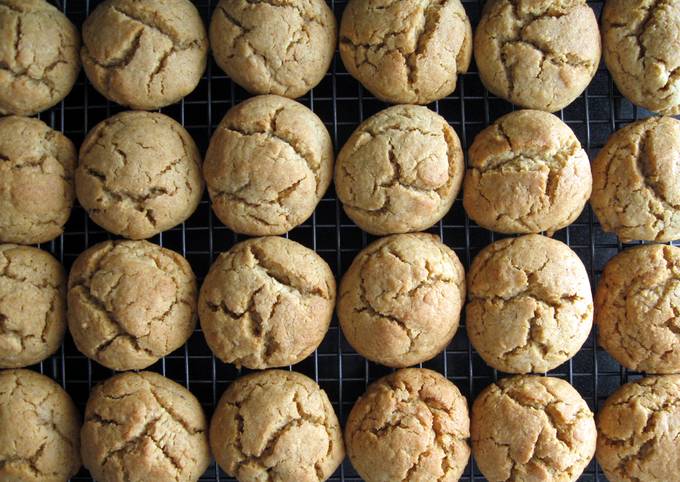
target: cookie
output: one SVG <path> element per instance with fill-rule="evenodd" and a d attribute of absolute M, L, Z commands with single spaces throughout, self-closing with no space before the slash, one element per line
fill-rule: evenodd
<path fill-rule="evenodd" d="M 339 153 L 336 166 L 335 183 L 336 192 L 348 216 L 365 231 L 379 235 L 419 231 L 429 228 L 443 218 L 452 206 L 460 189 L 464 172 L 463 152 L 457 135 L 444 118 L 424 107 L 403 105 L 389 108 L 378 113 L 361 124 L 352 135 Z"/>
<path fill-rule="evenodd" d="M 466 325 L 470 342 L 487 364 L 506 373 L 540 373 L 556 368 L 574 356 L 585 342 L 591 330 L 593 319 L 593 302 L 587 271 L 578 256 L 565 243 L 538 235 L 527 235 L 516 238 L 508 238 L 495 242 L 480 252 L 473 261 L 468 274 L 468 303 L 466 309 Z"/>
<path fill-rule="evenodd" d="M 678 170 L 677 160 L 680 156 L 680 121 L 669 117 L 653 117 L 629 125 L 615 132 L 600 151 L 593 163 L 593 192 L 591 198 L 591 205 L 604 231 L 615 232 L 623 242 L 638 240 L 666 242 L 680 238 L 680 178 L 675 174 Z"/>
<path fill-rule="evenodd" d="M 380 379 L 369 386 L 367 391 L 355 404 L 348 418 L 345 430 L 346 448 L 352 464 L 365 482 L 404 481 L 439 481 L 454 482 L 459 480 L 468 462 L 470 451 L 468 444 L 470 422 L 466 400 L 455 385 L 438 373 L 427 369 L 414 368 L 400 370 Z"/>
<path fill-rule="evenodd" d="M 74 173 L 77 161 L 76 150 L 71 141 L 39 120 L 32 118 L 9 116 L 0 119 L 0 242 L 24 244 L 35 244 L 47 242 L 62 234 L 64 226 L 70 215 L 75 196 L 74 189 Z"/>
<path fill-rule="evenodd" d="M 485 5 L 480 22 L 475 33 L 474 52 L 481 80 L 486 88 L 494 94 L 522 107 L 554 112 L 572 103 L 586 88 L 596 73 L 601 58 L 601 42 L 596 16 L 585 0 L 562 0 L 551 2 L 499 0 L 489 0 Z"/>
<path fill-rule="evenodd" d="M 131 480 L 196 482 L 209 466 L 211 459 L 207 433 L 207 422 L 199 401 L 184 387 L 158 374 L 150 372 L 129 372 L 112 377 L 93 388 L 86 406 L 85 419 L 81 433 L 83 464 L 98 482 L 121 482 Z"/>
<path fill-rule="evenodd" d="M 169 117 L 159 113 L 135 112 L 130 111 L 118 114 L 100 123 L 89 132 L 80 150 L 79 166 L 76 172 L 76 193 L 80 203 L 94 221 L 108 231 L 130 239 L 146 239 L 180 224 L 190 217 L 196 209 L 202 197 L 204 184 L 201 174 L 201 160 L 199 151 L 188 132 L 178 123 Z"/>
<path fill-rule="evenodd" d="M 301 374 L 292 371 L 270 370 L 250 374 L 234 381 L 220 398 L 210 424 L 210 443 L 218 465 L 230 476 L 240 481 L 273 480 L 285 482 L 315 482 L 327 480 L 336 470 L 344 458 L 344 448 L 340 424 L 326 393 L 312 380 Z"/>
<path fill-rule="evenodd" d="M 500 482 L 508 480 L 531 480 L 568 482 L 577 480 L 591 460 L 595 452 L 597 433 L 593 414 L 579 393 L 566 381 L 550 377 L 528 376 L 517 376 L 497 381 L 483 390 L 472 406 L 471 425 L 472 451 L 479 470 L 489 482 Z"/>
<path fill-rule="evenodd" d="M 591 195 L 592 177 L 589 158 L 571 129 L 557 117 L 545 112 L 533 110 L 521 110 L 505 115 L 477 135 L 469 151 L 469 162 L 464 184 L 464 207 L 469 217 L 486 229 L 503 233 L 521 234 L 546 232 L 550 235 L 574 222 L 579 216 Z"/>
<path fill-rule="evenodd" d="M 472 55 L 472 29 L 464 8 L 459 0 L 414 0 L 390 2 L 383 0 L 350 0 L 345 8 L 341 22 L 339 50 L 346 69 L 374 95 L 382 101 L 398 104 L 428 104 L 447 96 L 455 90 L 458 76 L 467 71 Z"/>
<path fill-rule="evenodd" d="M 197 289 L 195 277 L 188 262 L 179 254 L 145 241 L 106 241 L 89 248 L 77 258 L 70 272 L 68 286 L 68 324 L 76 346 L 86 356 L 111 369 L 120 371 L 146 368 L 183 345 L 191 335 L 196 323 L 196 305 Z"/>
<path fill-rule="evenodd" d="M 0 370 L 0 426 L 2 430 L 0 437 L 0 480 L 7 481 L 36 482 L 60 482 L 68 480 L 78 472 L 81 465 L 80 454 L 80 416 L 75 405 L 67 393 L 56 383 L 47 377 L 29 370 Z"/>
<path fill-rule="evenodd" d="M 446 348 L 456 332 L 465 298 L 465 276 L 463 267 L 455 253 L 433 235 L 422 233 L 396 235 L 379 239 L 371 244 L 358 254 L 345 274 L 340 284 L 337 313 L 344 336 L 355 350 L 367 359 L 391 367 L 406 367 L 429 360 Z"/>
<path fill-rule="evenodd" d="M 679 482 L 680 478 L 677 468 L 680 463 L 680 376 L 676 375 L 648 377 L 622 386 L 608 398 L 598 415 L 597 461 L 610 482 L 662 481 L 667 482 Z"/>
<path fill-rule="evenodd" d="M 252 94 L 273 94 L 294 98 L 303 96 L 319 83 L 329 69 L 336 47 L 337 27 L 335 17 L 325 0 L 307 0 L 296 2 L 252 2 L 248 0 L 220 0 L 213 14 L 210 26 L 210 38 L 213 54 L 218 65 L 235 82 Z"/>
<path fill-rule="evenodd" d="M 27 116 L 32 116 L 57 104 L 68 95 L 76 81 L 80 70 L 80 33 L 64 14 L 45 0 L 0 0 L 0 84 L 0 115 L 13 114 Z"/>
<path fill-rule="evenodd" d="M 310 217 L 330 184 L 333 170 L 333 146 L 329 133 L 321 120 L 311 110 L 292 100 L 278 96 L 268 95 L 251 98 L 230 109 L 212 136 L 206 156 L 203 170 L 215 214 L 229 228 L 238 233 L 256 236 L 284 234 Z"/>
<path fill-rule="evenodd" d="M 81 52 L 82 63 L 88 78 L 96 90 L 109 100 L 133 109 L 153 110 L 175 103 L 195 89 L 199 82 L 207 64 L 208 40 L 206 31 L 198 11 L 190 0 L 106 0 L 97 6 L 83 24 L 83 46 Z"/>
<path fill-rule="evenodd" d="M 318 347 L 328 330 L 335 306 L 336 286 L 333 274 L 326 262 L 313 251 L 293 241 L 278 237 L 263 237 L 241 242 L 219 257 L 212 266 L 202 286 L 199 301 L 199 312 L 202 331 L 211 350 L 223 362 L 254 369 L 261 369 L 291 365 L 300 362 Z"/>

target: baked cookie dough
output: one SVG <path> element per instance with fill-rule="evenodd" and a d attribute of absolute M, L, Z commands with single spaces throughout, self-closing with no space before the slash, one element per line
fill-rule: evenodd
<path fill-rule="evenodd" d="M 471 424 L 472 450 L 477 465 L 488 482 L 500 482 L 510 480 L 530 480 L 571 482 L 578 480 L 595 453 L 597 435 L 594 416 L 580 394 L 566 381 L 550 377 L 528 376 L 518 376 L 502 379 L 484 389 L 472 406 Z"/>
<path fill-rule="evenodd" d="M 219 257 L 210 270 L 202 286 L 199 301 L 199 312 L 202 331 L 213 353 L 224 362 L 253 369 L 262 369 L 297 364 L 317 348 L 328 330 L 335 306 L 336 284 L 332 271 L 325 261 L 313 251 L 296 242 L 281 237 L 263 237 L 241 242 Z"/>
<path fill-rule="evenodd" d="M 68 287 L 68 324 L 76 346 L 86 356 L 111 369 L 120 371 L 146 368 L 183 345 L 191 335 L 195 326 L 197 289 L 195 277 L 188 262 L 180 254 L 145 241 L 107 241 L 89 248 L 77 258 L 70 272 Z"/>
<path fill-rule="evenodd" d="M 242 482 L 248 481 L 275 480 L 285 482 L 319 482 L 327 480 L 339 466 L 344 457 L 344 447 L 340 424 L 326 393 L 312 380 L 301 374 L 292 371 L 270 370 L 250 374 L 234 381 L 223 394 L 217 406 L 210 425 L 210 444 L 218 464 L 229 475 Z"/>
<path fill-rule="evenodd" d="M 668 482 L 680 482 L 680 474 L 677 469 L 680 462 L 680 376 L 675 375 L 648 377 L 622 386 L 608 398 L 598 415 L 597 461 L 610 482 L 660 481 Z"/>
<path fill-rule="evenodd" d="M 333 170 L 333 145 L 329 134 L 321 119 L 303 105 L 284 97 L 268 95 L 251 98 L 230 109 L 211 138 L 203 169 L 214 212 L 225 225 L 235 232 L 255 236 L 284 234 L 310 217 L 330 184 Z"/>
<path fill-rule="evenodd" d="M 210 26 L 210 37 L 213 54 L 218 65 L 235 82 L 253 94 L 273 94 L 296 98 L 304 95 L 321 81 L 329 68 L 336 48 L 337 28 L 335 17 L 325 0 L 308 0 L 293 2 L 277 2 L 273 1 L 253 2 L 249 0 L 220 0 L 213 14 Z"/>
<path fill-rule="evenodd" d="M 604 231 L 615 232 L 622 241 L 641 240 L 667 242 L 680 238 L 680 178 L 677 174 L 680 155 L 680 121 L 669 117 L 653 117 L 629 125 L 615 132 L 609 139 L 593 162 L 593 192 L 591 198 L 591 205 Z"/>
<path fill-rule="evenodd" d="M 489 0 L 485 5 L 480 22 L 475 33 L 474 48 L 475 57 L 481 79 L 486 88 L 494 94 L 522 107 L 554 112 L 572 103 L 586 88 L 596 73 L 601 58 L 601 41 L 596 16 L 585 0 L 562 0 L 549 2 L 501 0 Z"/>
<path fill-rule="evenodd" d="M 463 152 L 457 135 L 444 118 L 425 107 L 404 105 L 389 108 L 378 113 L 360 125 L 342 148 L 337 159 L 335 181 L 336 192 L 348 216 L 365 231 L 377 235 L 419 231 L 429 228 L 444 217 L 453 204 L 460 189 L 464 172 Z"/>
<path fill-rule="evenodd" d="M 0 115 L 13 114 L 27 116 L 31 116 L 58 104 L 71 90 L 80 72 L 80 35 L 77 29 L 60 11 L 45 0 L 0 0 Z"/>
<path fill-rule="evenodd" d="M 80 55 L 88 78 L 97 91 L 110 100 L 133 109 L 154 110 L 174 103 L 193 91 L 198 84 L 207 64 L 208 40 L 206 31 L 198 11 L 190 0 L 160 0 L 148 1 L 126 0 L 106 0 L 98 5 L 83 24 L 83 46 Z"/>
<path fill-rule="evenodd" d="M 459 73 L 466 73 L 472 57 L 472 29 L 464 8 L 459 0 L 415 0 L 387 2 L 383 0 L 350 0 L 345 8 L 341 22 L 339 51 L 343 62 L 349 73 L 357 79 L 374 95 L 384 101 L 397 104 L 428 104 L 452 93 L 455 89 Z"/>
<path fill-rule="evenodd" d="M 493 231 L 518 234 L 546 232 L 550 235 L 556 231 L 569 225 L 577 219 L 591 195 L 592 177 L 589 158 L 571 129 L 557 117 L 545 112 L 533 110 L 519 110 L 504 116 L 477 135 L 469 151 L 469 163 L 464 185 L 464 206 L 467 213 L 478 225 Z"/>
<path fill-rule="evenodd" d="M 423 233 L 395 235 L 379 239 L 359 253 L 340 283 L 338 306 L 338 316 L 344 335 L 355 350 L 369 360 L 391 367 L 404 367 L 414 365 L 430 359 L 445 349 L 457 331 L 461 312 L 465 298 L 465 275 L 463 266 L 454 252 L 432 235 Z"/>
<path fill-rule="evenodd" d="M 468 443 L 470 423 L 466 400 L 455 385 L 438 373 L 427 369 L 413 368 L 400 370 L 380 379 L 369 386 L 367 391 L 355 404 L 348 418 L 345 433 L 348 454 L 352 464 L 361 477 L 367 482 L 402 481 L 458 481 L 466 466 L 470 453 Z"/>
<path fill-rule="evenodd" d="M 209 466 L 211 459 L 207 433 L 207 422 L 199 401 L 184 387 L 158 374 L 150 372 L 128 372 L 113 377 L 96 386 L 91 393 L 86 407 L 85 418 L 81 434 L 83 464 L 98 482 L 157 481 L 196 482 Z"/>
<path fill-rule="evenodd" d="M 0 480 L 6 481 L 37 482 L 60 482 L 67 481 L 78 472 L 81 465 L 80 454 L 80 416 L 75 405 L 67 393 L 56 383 L 47 377 L 29 370 L 0 370 L 0 424 L 2 428 L 0 436 Z"/>
<path fill-rule="evenodd" d="M 94 221 L 108 231 L 132 239 L 146 239 L 184 222 L 196 209 L 202 197 L 204 184 L 201 174 L 201 160 L 199 151 L 189 133 L 178 123 L 169 117 L 159 113 L 135 112 L 130 111 L 118 114 L 100 123 L 89 132 L 80 150 L 79 166 L 76 172 L 76 192 L 80 203 Z"/>

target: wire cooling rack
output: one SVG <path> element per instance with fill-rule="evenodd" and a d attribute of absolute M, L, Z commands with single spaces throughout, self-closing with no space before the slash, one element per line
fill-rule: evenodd
<path fill-rule="evenodd" d="M 343 425 L 353 404 L 369 383 L 391 370 L 368 362 L 351 349 L 334 320 L 322 344 L 314 354 L 292 368 L 313 378 L 326 390 Z M 558 114 L 574 131 L 592 158 L 613 131 L 632 121 L 650 114 L 633 106 L 617 92 L 603 65 L 584 94 Z M 331 133 L 337 151 L 361 121 L 385 107 L 365 90 L 345 70 L 337 54 L 329 72 L 317 88 L 300 100 L 319 115 Z M 331 187 L 310 220 L 289 233 L 289 237 L 317 251 L 329 264 L 339 279 L 359 250 L 372 240 L 346 217 Z M 212 414 L 216 402 L 229 383 L 242 373 L 214 359 L 198 327 L 188 343 L 150 368 L 186 386 L 202 403 L 208 416 Z M 161 110 L 183 124 L 204 153 L 211 134 L 228 109 L 250 95 L 231 82 L 212 61 L 196 90 L 181 102 Z M 206 195 L 195 214 L 184 224 L 161 234 L 151 240 L 186 256 L 201 282 L 215 257 L 243 238 L 231 232 L 213 215 Z M 450 96 L 429 106 L 445 117 L 454 128 L 466 149 L 476 134 L 500 116 L 514 109 L 510 104 L 489 94 L 484 88 L 473 63 L 468 73 L 460 76 L 457 90 Z M 620 384 L 637 375 L 626 371 L 597 346 L 592 333 L 587 342 L 574 358 L 549 374 L 569 381 L 595 411 Z M 93 125 L 123 109 L 98 95 L 82 74 L 73 91 L 63 102 L 39 117 L 54 128 L 63 132 L 78 145 Z M 422 366 L 439 371 L 453 381 L 470 402 L 500 375 L 484 363 L 472 348 L 467 338 L 464 322 L 446 351 Z M 64 344 L 57 354 L 33 368 L 59 381 L 83 411 L 91 387 L 114 373 L 79 354 L 68 334 Z M 605 262 L 623 248 L 616 237 L 601 230 L 588 206 L 576 223 L 554 235 L 566 243 L 583 259 L 594 288 Z M 456 251 L 467 269 L 474 255 L 499 236 L 477 226 L 467 218 L 459 198 L 448 215 L 430 230 Z M 55 254 L 68 270 L 76 257 L 88 247 L 112 237 L 89 220 L 83 209 L 76 205 L 63 236 L 40 247 Z M 98 0 L 53 0 L 79 28 Z M 331 481 L 361 481 L 346 459 Z M 481 13 L 483 0 L 462 0 L 474 28 Z M 201 481 L 232 481 L 213 463 Z M 606 480 L 596 463 L 592 461 L 580 481 Z M 217 0 L 197 0 L 196 4 L 207 24 Z M 485 480 L 471 461 L 461 481 L 480 481 Z M 347 0 L 328 0 L 339 21 Z M 93 480 L 84 469 L 72 480 L 79 481 Z M 603 2 L 590 2 L 599 18 Z"/>

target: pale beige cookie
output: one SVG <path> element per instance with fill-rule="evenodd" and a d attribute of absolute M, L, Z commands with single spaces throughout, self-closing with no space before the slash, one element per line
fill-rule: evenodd
<path fill-rule="evenodd" d="M 67 96 L 77 79 L 80 69 L 80 34 L 74 25 L 56 8 L 45 0 L 0 0 L 0 115 L 12 114 L 30 116 L 45 110 L 57 104 Z"/>
<path fill-rule="evenodd" d="M 388 236 L 375 241 L 358 254 L 340 283 L 337 313 L 344 335 L 355 350 L 370 360 L 390 367 L 406 367 L 429 360 L 446 348 L 456 332 L 465 298 L 465 275 L 463 266 L 454 252 L 432 235 L 423 233 Z"/>
<path fill-rule="evenodd" d="M 68 325 L 77 348 L 88 357 L 109 368 L 120 371 L 146 368 L 183 345 L 191 335 L 196 323 L 196 305 L 197 289 L 195 277 L 188 262 L 180 254 L 145 241 L 107 241 L 89 248 L 77 258 L 70 272 L 68 287 Z"/>
<path fill-rule="evenodd" d="M 459 0 L 406 0 L 400 1 L 378 0 L 350 0 L 345 8 L 341 22 L 339 49 L 345 68 L 374 95 L 383 101 L 400 104 L 428 104 L 451 94 L 455 89 L 459 74 L 466 73 L 472 57 L 472 29 L 464 8 Z"/>
<path fill-rule="evenodd" d="M 365 231 L 378 235 L 418 231 L 429 228 L 443 218 L 452 206 L 460 189 L 464 172 L 463 152 L 457 134 L 444 118 L 425 107 L 404 105 L 388 108 L 371 117 L 359 126 L 343 147 L 338 156 L 335 177 L 336 192 L 348 216 Z"/>
<path fill-rule="evenodd" d="M 336 48 L 337 28 L 335 17 L 325 0 L 277 1 L 271 0 L 256 2 L 249 0 L 220 0 L 212 16 L 210 27 L 210 37 L 213 54 L 218 65 L 234 81 L 253 94 L 273 94 L 296 98 L 304 95 L 321 81 L 329 68 Z"/>
<path fill-rule="evenodd" d="M 600 151 L 593 163 L 593 192 L 591 198 L 591 205 L 604 231 L 616 233 L 622 241 L 641 240 L 667 242 L 680 238 L 680 150 L 680 121 L 670 117 L 653 117 L 629 125 L 615 132 Z"/>
<path fill-rule="evenodd" d="M 470 423 L 466 400 L 455 385 L 438 373 L 427 369 L 401 369 L 371 384 L 366 392 L 355 404 L 348 418 L 345 433 L 348 454 L 353 465 L 365 482 L 428 481 L 457 482 L 461 476 L 471 455 L 468 443 Z"/>
<path fill-rule="evenodd" d="M 476 136 L 469 152 L 469 163 L 464 185 L 464 206 L 467 213 L 478 225 L 493 231 L 518 234 L 546 232 L 550 234 L 569 225 L 578 218 L 590 196 L 592 187 L 592 176 L 588 156 L 571 129 L 557 117 L 545 112 L 533 110 L 520 110 L 503 116 Z"/>
<path fill-rule="evenodd" d="M 485 5 L 480 22 L 475 33 L 474 52 L 481 79 L 486 88 L 494 94 L 522 107 L 554 112 L 572 103 L 586 88 L 596 73 L 601 58 L 601 43 L 597 20 L 593 11 L 584 0 L 489 0 Z"/>
<path fill-rule="evenodd" d="M 220 399 L 210 424 L 210 443 L 218 465 L 230 476 L 234 477 L 240 482 L 271 480 L 282 482 L 321 482 L 327 480 L 339 466 L 345 454 L 340 424 L 326 393 L 310 378 L 292 371 L 270 370 L 255 373 L 239 378 L 230 385 Z"/>
<path fill-rule="evenodd" d="M 98 482 L 155 481 L 196 482 L 209 466 L 211 459 L 207 431 L 207 422 L 199 401 L 184 387 L 158 374 L 150 372 L 128 372 L 113 377 L 94 387 L 87 403 L 82 431 L 82 450 L 83 464 Z"/>
<path fill-rule="evenodd" d="M 300 103 L 280 96 L 268 95 L 251 98 L 230 109 L 212 136 L 206 156 L 203 170 L 215 214 L 228 227 L 235 232 L 254 236 L 284 234 L 310 217 L 330 184 L 333 170 L 333 146 L 329 133 L 320 118 Z"/>
<path fill-rule="evenodd" d="M 94 221 L 108 231 L 132 239 L 146 239 L 180 224 L 190 217 L 197 207 L 203 194 L 204 184 L 201 174 L 201 159 L 199 151 L 189 133 L 177 122 L 164 114 L 130 111 L 118 114 L 100 123 L 89 132 L 80 149 L 79 165 L 76 174 L 76 193 L 80 203 Z"/>
<path fill-rule="evenodd" d="M 472 450 L 478 467 L 489 482 L 518 481 L 572 482 L 578 479 L 595 454 L 597 435 L 594 416 L 587 404 L 576 390 L 566 381 L 550 377 L 528 376 L 517 376 L 502 379 L 484 389 L 472 405 L 471 424 Z"/>

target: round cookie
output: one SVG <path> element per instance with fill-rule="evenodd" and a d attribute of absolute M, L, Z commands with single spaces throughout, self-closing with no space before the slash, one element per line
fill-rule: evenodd
<path fill-rule="evenodd" d="M 253 369 L 260 369 L 285 366 L 298 363 L 314 351 L 327 333 L 334 310 L 336 295 L 336 284 L 332 271 L 325 261 L 313 251 L 296 242 L 281 237 L 263 237 L 241 242 L 222 254 L 212 266 L 202 286 L 199 301 L 199 312 L 202 330 L 213 353 L 224 362 Z"/>
<path fill-rule="evenodd" d="M 199 82 L 207 64 L 208 40 L 206 31 L 198 11 L 190 0 L 159 0 L 149 1 L 127 0 L 106 0 L 98 5 L 83 24 L 83 44 L 81 56 L 85 73 L 96 90 L 109 100 L 134 109 L 154 110 L 175 103 L 195 89 Z"/>
<path fill-rule="evenodd" d="M 0 372 L 0 461 L 0 480 L 6 481 L 37 482 L 62 482 L 68 480 L 78 472 L 81 465 L 80 454 L 80 416 L 75 405 L 67 393 L 56 383 L 48 377 L 29 370 L 5 370 Z"/>
<path fill-rule="evenodd" d="M 251 98 L 230 109 L 212 136 L 206 156 L 203 170 L 215 214 L 227 227 L 238 233 L 255 236 L 284 234 L 310 217 L 330 184 L 333 170 L 333 146 L 330 136 L 321 119 L 303 105 L 284 97 L 269 95 Z"/>
<path fill-rule="evenodd" d="M 207 422 L 199 401 L 184 387 L 158 374 L 151 372 L 128 372 L 113 377 L 96 386 L 92 391 L 86 406 L 85 419 L 81 433 L 83 464 L 98 482 L 149 481 L 172 481 L 195 482 L 207 469 L 211 460 L 207 431 Z"/>
<path fill-rule="evenodd" d="M 210 38 L 214 57 L 218 65 L 235 82 L 253 94 L 274 94 L 294 98 L 303 96 L 319 83 L 329 69 L 336 47 L 337 27 L 335 17 L 325 0 L 307 0 L 295 2 L 252 2 L 248 0 L 220 0 L 213 14 L 210 26 Z"/>
<path fill-rule="evenodd" d="M 677 468 L 680 461 L 680 376 L 676 375 L 648 377 L 622 386 L 608 398 L 598 415 L 597 461 L 610 482 L 661 481 L 668 482 L 679 482 L 680 478 Z"/>
<path fill-rule="evenodd" d="M 68 285 L 68 325 L 77 348 L 88 357 L 111 369 L 120 371 L 146 368 L 183 345 L 192 334 L 196 321 L 196 303 L 197 291 L 196 280 L 189 264 L 180 254 L 145 241 L 106 241 L 84 251 L 76 260 L 71 270 Z"/>
<path fill-rule="evenodd" d="M 350 0 L 345 8 L 341 22 L 339 50 L 346 69 L 374 95 L 383 101 L 398 104 L 428 104 L 451 94 L 455 89 L 459 74 L 467 72 L 472 56 L 472 29 L 464 8 L 459 0 L 413 0 L 390 2 L 382 0 Z"/>
<path fill-rule="evenodd" d="M 680 120 L 668 117 L 653 117 L 629 125 L 615 132 L 600 151 L 593 163 L 593 192 L 591 198 L 591 205 L 604 231 L 615 232 L 623 242 L 638 240 L 666 242 L 680 238 L 680 178 L 677 174 L 680 169 L 678 162 L 680 155 Z"/>
<path fill-rule="evenodd" d="M 508 373 L 542 373 L 557 367 L 574 356 L 586 340 L 591 330 L 593 318 L 593 302 L 587 271 L 578 256 L 565 243 L 538 235 L 528 235 L 520 237 L 503 239 L 488 246 L 474 259 L 468 274 L 468 303 L 466 309 L 466 325 L 470 342 L 488 365 Z"/>
<path fill-rule="evenodd" d="M 554 112 L 572 103 L 586 88 L 596 73 L 601 58 L 601 42 L 596 16 L 585 0 L 534 1 L 516 2 L 512 0 L 489 0 L 485 5 L 480 22 L 475 33 L 474 52 L 481 79 L 486 88 L 494 94 L 522 107 Z"/>
<path fill-rule="evenodd" d="M 344 335 L 355 350 L 369 360 L 391 367 L 404 367 L 414 365 L 430 359 L 445 349 L 457 331 L 461 312 L 465 298 L 465 275 L 463 266 L 454 252 L 432 235 L 423 233 L 396 235 L 379 239 L 359 253 L 340 283 L 338 306 L 338 316 Z"/>
<path fill-rule="evenodd" d="M 189 134 L 181 125 L 169 117 L 159 113 L 135 112 L 121 112 L 100 123 L 89 132 L 80 149 L 79 165 L 76 174 L 76 193 L 80 203 L 94 221 L 108 231 L 132 239 L 146 239 L 182 223 L 194 213 L 202 197 L 204 184 L 201 174 L 201 160 L 199 151 Z"/>
<path fill-rule="evenodd" d="M 646 109 L 666 115 L 680 114 L 680 39 L 680 3 L 675 1 L 657 2 L 642 2 L 638 0 L 608 0 L 605 4 L 603 12 L 603 46 L 605 62 L 619 91 L 633 103 Z"/>
<path fill-rule="evenodd" d="M 484 389 L 473 404 L 471 418 L 471 435 L 473 456 L 482 474 L 491 482 L 500 482 L 508 480 L 532 480 L 569 482 L 578 480 L 595 453 L 597 435 L 594 416 L 587 404 L 576 390 L 566 381 L 550 377 L 528 376 L 516 376 L 502 379 Z"/>
<path fill-rule="evenodd" d="M 336 192 L 348 216 L 365 231 L 377 235 L 419 231 L 429 228 L 443 218 L 452 206 L 460 189 L 464 172 L 463 152 L 457 135 L 444 118 L 424 107 L 403 105 L 389 108 L 373 116 L 360 125 L 342 148 L 337 159 L 335 181 Z"/>
<path fill-rule="evenodd" d="M 71 141 L 39 120 L 32 118 L 9 116 L 0 119 L 0 242 L 27 244 L 35 244 L 47 242 L 59 236 L 63 231 L 64 226 L 70 215 L 75 196 L 73 179 L 77 161 L 76 150 Z"/>
<path fill-rule="evenodd" d="M 210 425 L 210 443 L 217 462 L 226 473 L 240 481 L 270 480 L 304 482 L 318 482 L 327 480 L 339 466 L 344 457 L 344 448 L 340 424 L 326 393 L 310 378 L 292 371 L 269 370 L 250 374 L 234 381 L 220 398 Z"/>
<path fill-rule="evenodd" d="M 571 129 L 557 117 L 545 112 L 533 110 L 521 110 L 505 115 L 477 135 L 469 151 L 469 162 L 464 184 L 464 206 L 468 216 L 481 226 L 492 231 L 517 234 L 546 232 L 550 235 L 556 231 L 569 225 L 577 219 L 591 195 L 592 177 L 588 156 Z"/>
<path fill-rule="evenodd" d="M 48 253 L 37 248 L 5 244 L 0 244 L 0 368 L 17 368 L 33 365 L 45 359 L 57 351 L 62 342 L 66 327 L 66 279 L 63 267 L 55 258 Z"/>
<path fill-rule="evenodd" d="M 27 116 L 32 116 L 55 105 L 65 98 L 72 88 L 77 79 L 80 69 L 80 33 L 64 14 L 45 0 L 0 0 L 0 84 L 0 115 L 13 114 Z"/>
<path fill-rule="evenodd" d="M 348 418 L 345 430 L 346 448 L 352 464 L 365 482 L 403 481 L 410 480 L 455 482 L 459 480 L 468 462 L 470 451 L 467 441 L 470 435 L 470 423 L 466 400 L 455 385 L 438 373 L 427 369 L 413 368 L 400 370 L 378 380 L 369 386 L 366 392 L 355 404 Z"/>

